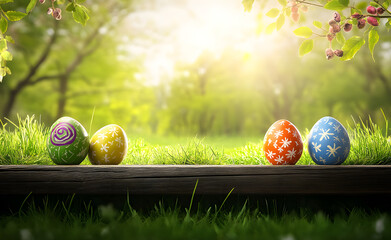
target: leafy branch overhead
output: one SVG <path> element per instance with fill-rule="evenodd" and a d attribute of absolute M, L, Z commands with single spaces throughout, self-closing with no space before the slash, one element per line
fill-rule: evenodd
<path fill-rule="evenodd" d="M 317 1 L 305 0 L 278 0 L 280 7 L 275 7 L 266 12 L 267 17 L 276 19 L 276 21 L 268 25 L 265 30 L 266 33 L 271 33 L 275 31 L 279 31 L 285 23 L 285 18 L 290 18 L 293 23 L 302 23 L 305 15 L 308 10 L 317 8 L 325 10 L 332 10 L 333 12 L 330 20 L 326 24 L 314 19 L 312 27 L 304 26 L 299 27 L 292 32 L 297 36 L 305 39 L 301 44 L 299 48 L 299 55 L 302 56 L 312 51 L 314 45 L 314 41 L 328 41 L 329 45 L 325 51 L 326 59 L 332 59 L 335 55 L 344 61 L 351 60 L 365 44 L 367 39 L 369 50 L 374 61 L 373 51 L 380 38 L 377 27 L 382 24 L 389 30 L 391 27 L 391 12 L 388 10 L 391 0 L 375 0 L 368 2 L 362 2 L 352 5 L 349 0 L 332 0 L 328 1 L 324 0 Z M 251 11 L 254 0 L 243 0 L 242 3 L 244 7 L 245 11 Z M 352 36 L 346 40 L 345 37 L 347 32 L 350 32 L 353 28 L 357 29 L 358 34 Z"/>
<path fill-rule="evenodd" d="M 4 76 L 11 74 L 11 70 L 7 66 L 7 61 L 12 61 L 13 56 L 8 50 L 8 43 L 14 43 L 13 37 L 6 35 L 8 28 L 9 22 L 16 22 L 21 20 L 29 14 L 36 6 L 38 1 L 44 6 L 46 0 L 30 0 L 26 8 L 25 12 L 9 10 L 5 11 L 7 5 L 7 9 L 12 8 L 12 3 L 14 3 L 14 0 L 0 0 L 0 67 L 0 84 Z M 65 7 L 65 10 L 71 13 L 74 20 L 78 23 L 85 25 L 89 18 L 89 11 L 83 4 L 86 0 L 68 0 L 68 3 Z M 50 6 L 47 10 L 47 14 L 52 16 L 55 20 L 62 20 L 62 11 L 61 7 L 67 2 L 66 0 L 48 0 Z"/>

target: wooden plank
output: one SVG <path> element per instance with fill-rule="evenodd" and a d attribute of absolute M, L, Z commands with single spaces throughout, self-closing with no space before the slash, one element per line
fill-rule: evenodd
<path fill-rule="evenodd" d="M 197 194 L 227 194 L 233 187 L 236 194 L 382 194 L 391 194 L 391 166 L 262 166 L 234 165 L 224 166 L 202 165 L 131 165 L 109 166 L 44 166 L 32 165 L 28 166 L 4 165 L 0 167 L 0 194 L 27 194 L 31 192 L 38 194 L 129 194 L 138 195 L 161 194 L 191 194 L 198 178 Z"/>

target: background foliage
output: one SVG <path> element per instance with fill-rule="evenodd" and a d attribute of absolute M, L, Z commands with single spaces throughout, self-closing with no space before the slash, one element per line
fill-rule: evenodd
<path fill-rule="evenodd" d="M 275 121 L 282 118 L 289 119 L 301 130 L 312 127 L 317 120 L 326 115 L 334 116 L 344 124 L 353 117 L 367 119 L 368 115 L 381 125 L 384 121 L 379 108 L 383 109 L 387 117 L 391 118 L 391 70 L 388 66 L 391 48 L 391 36 L 385 26 L 377 27 L 380 39 L 373 52 L 375 63 L 367 46 L 355 54 L 354 60 L 347 62 L 324 60 L 324 48 L 328 48 L 328 40 L 314 41 L 311 54 L 302 54 L 299 49 L 302 40 L 296 37 L 293 31 L 301 26 L 311 26 L 315 19 L 326 23 L 335 10 L 320 10 L 312 8 L 300 18 L 299 25 L 287 17 L 278 32 L 269 32 L 268 26 L 277 20 L 265 16 L 271 9 L 282 7 L 277 1 L 255 2 L 250 13 L 244 11 L 239 0 L 234 3 L 239 14 L 254 16 L 253 27 L 237 44 L 249 39 L 264 43 L 255 48 L 245 50 L 228 45 L 216 55 L 211 48 L 205 48 L 192 61 L 172 60 L 172 73 L 156 70 L 159 81 L 152 82 L 148 71 L 152 68 L 146 64 L 147 56 L 129 51 L 139 45 L 153 49 L 158 44 L 165 43 L 175 49 L 188 46 L 175 45 L 170 38 L 170 30 L 181 24 L 177 22 L 170 25 L 170 20 L 165 21 L 166 26 L 149 19 L 150 14 L 158 14 L 159 9 L 172 8 L 171 4 L 156 0 L 143 2 L 114 1 L 85 1 L 91 17 L 85 26 L 75 23 L 71 14 L 64 13 L 60 22 L 45 14 L 46 8 L 39 5 L 21 21 L 9 25 L 7 32 L 16 42 L 8 47 L 14 59 L 7 64 L 12 71 L 12 75 L 7 75 L 0 86 L 0 117 L 15 120 L 18 116 L 35 115 L 48 125 L 63 115 L 71 116 L 79 120 L 87 129 L 93 115 L 92 132 L 107 124 L 116 123 L 124 127 L 130 136 L 167 135 L 201 136 L 212 135 L 257 136 L 262 138 L 268 127 Z M 27 6 L 29 1 L 20 1 L 14 6 L 17 10 Z M 185 3 L 192 1 L 178 1 L 176 9 L 183 9 Z M 353 29 L 349 37 L 359 33 L 357 29 Z M 221 27 L 229 20 L 222 19 Z M 233 30 L 230 36 L 236 36 Z"/>

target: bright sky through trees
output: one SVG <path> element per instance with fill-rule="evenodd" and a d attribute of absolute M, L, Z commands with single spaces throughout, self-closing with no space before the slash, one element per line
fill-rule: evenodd
<path fill-rule="evenodd" d="M 175 64 L 179 62 L 186 63 L 193 63 L 205 50 L 218 58 L 225 49 L 239 50 L 245 54 L 264 54 L 272 49 L 275 36 L 256 35 L 258 11 L 244 13 L 241 1 L 233 0 L 228 1 L 224 0 L 205 1 L 193 0 L 171 1 L 158 0 L 137 3 L 135 12 L 131 13 L 125 21 L 124 44 L 119 48 L 127 53 L 121 57 L 130 58 L 144 58 L 145 78 L 149 84 L 156 84 L 160 82 L 162 77 L 170 78 L 174 73 Z"/>

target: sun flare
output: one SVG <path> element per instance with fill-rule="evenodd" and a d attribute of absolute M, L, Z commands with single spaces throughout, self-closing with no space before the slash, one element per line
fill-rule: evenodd
<path fill-rule="evenodd" d="M 273 41 L 272 37 L 257 34 L 257 12 L 245 13 L 242 8 L 240 1 L 229 1 L 217 0 L 212 2 L 208 1 L 185 0 L 171 3 L 156 1 L 154 7 L 145 6 L 141 3 L 135 12 L 127 16 L 125 29 L 129 36 L 121 47 L 126 54 L 125 58 L 144 58 L 144 76 L 149 84 L 157 84 L 162 81 L 162 77 L 169 77 L 173 75 L 176 63 L 194 63 L 201 54 L 207 51 L 218 59 L 224 51 L 231 50 L 242 52 L 245 60 L 258 51 L 264 52 L 269 49 Z M 144 40 L 146 35 L 148 40 Z"/>

